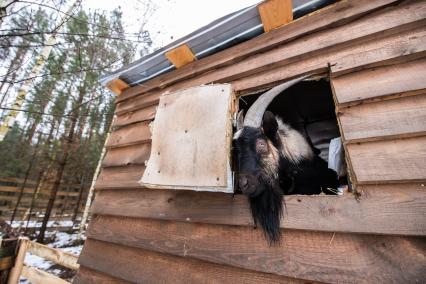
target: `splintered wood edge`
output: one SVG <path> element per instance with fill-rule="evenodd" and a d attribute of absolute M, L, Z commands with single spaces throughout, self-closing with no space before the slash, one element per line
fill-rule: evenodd
<path fill-rule="evenodd" d="M 258 10 L 265 32 L 268 32 L 272 30 L 282 26 L 292 21 L 293 20 L 292 1 L 290 0 L 268 0 L 258 5 Z"/>
<path fill-rule="evenodd" d="M 106 87 L 111 90 L 111 91 L 117 95 L 121 95 L 122 92 L 126 89 L 130 87 L 127 83 L 122 80 L 117 78 L 110 81 L 106 84 Z"/>
<path fill-rule="evenodd" d="M 185 44 L 180 46 L 165 53 L 166 58 L 177 68 L 179 68 L 187 64 L 196 60 L 197 59 L 196 57 L 191 50 L 188 45 Z"/>

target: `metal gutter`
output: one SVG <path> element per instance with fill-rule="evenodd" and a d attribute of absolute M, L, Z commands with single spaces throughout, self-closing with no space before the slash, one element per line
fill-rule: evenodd
<path fill-rule="evenodd" d="M 257 5 L 252 5 L 214 21 L 208 25 L 199 29 L 184 37 L 142 58 L 111 73 L 105 75 L 100 78 L 100 83 L 104 85 L 114 79 L 119 78 L 131 86 L 139 85 L 153 78 L 176 69 L 165 56 L 164 53 L 184 44 L 189 46 L 198 59 L 203 58 L 240 43 L 255 37 L 263 33 L 263 26 L 258 12 Z M 298 18 L 337 1 L 338 0 L 293 0 L 293 10 L 294 18 Z"/>

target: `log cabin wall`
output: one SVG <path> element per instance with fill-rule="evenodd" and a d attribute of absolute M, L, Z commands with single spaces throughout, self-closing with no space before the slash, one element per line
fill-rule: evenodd
<path fill-rule="evenodd" d="M 106 282 L 111 283 L 135 282 L 142 283 L 294 283 L 312 281 L 340 283 L 401 283 L 424 282 L 426 278 L 426 200 L 425 196 L 426 162 L 426 1 L 347 0 L 337 3 L 256 38 L 153 79 L 147 83 L 124 90 L 118 98 L 113 132 L 107 144 L 108 150 L 96 187 L 97 191 L 85 245 L 79 260 L 81 268 L 74 283 Z M 231 83 L 236 92 L 242 95 L 265 89 L 277 83 L 312 71 L 329 74 L 333 89 L 339 123 L 358 198 L 350 194 L 342 196 L 285 196 L 286 213 L 282 223 L 284 237 L 280 246 L 269 247 L 260 230 L 254 229 L 245 196 L 218 193 L 179 191 L 142 188 L 138 183 L 150 153 L 150 123 L 154 117 L 160 93 L 214 82 Z"/>

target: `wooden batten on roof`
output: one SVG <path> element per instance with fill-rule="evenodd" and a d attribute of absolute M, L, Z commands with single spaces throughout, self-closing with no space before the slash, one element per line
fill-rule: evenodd
<path fill-rule="evenodd" d="M 117 95 L 120 95 L 125 89 L 129 88 L 129 85 L 125 82 L 123 80 L 116 78 L 118 79 L 114 79 L 109 82 L 108 82 L 106 86 L 114 93 Z"/>
<path fill-rule="evenodd" d="M 185 44 L 180 46 L 165 53 L 166 58 L 177 68 L 179 68 L 187 64 L 196 60 L 197 59 L 196 57 L 188 46 L 188 45 Z"/>
<path fill-rule="evenodd" d="M 292 4 L 292 0 L 268 0 L 258 5 L 258 9 L 265 32 L 268 32 L 272 30 L 288 23 L 292 21 L 293 19 Z"/>

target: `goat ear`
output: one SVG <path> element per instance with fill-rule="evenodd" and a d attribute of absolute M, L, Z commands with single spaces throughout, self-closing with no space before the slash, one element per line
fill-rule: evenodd
<path fill-rule="evenodd" d="M 262 126 L 264 133 L 268 138 L 273 139 L 275 138 L 278 128 L 278 123 L 273 113 L 269 111 L 266 111 L 264 114 L 263 119 Z"/>

